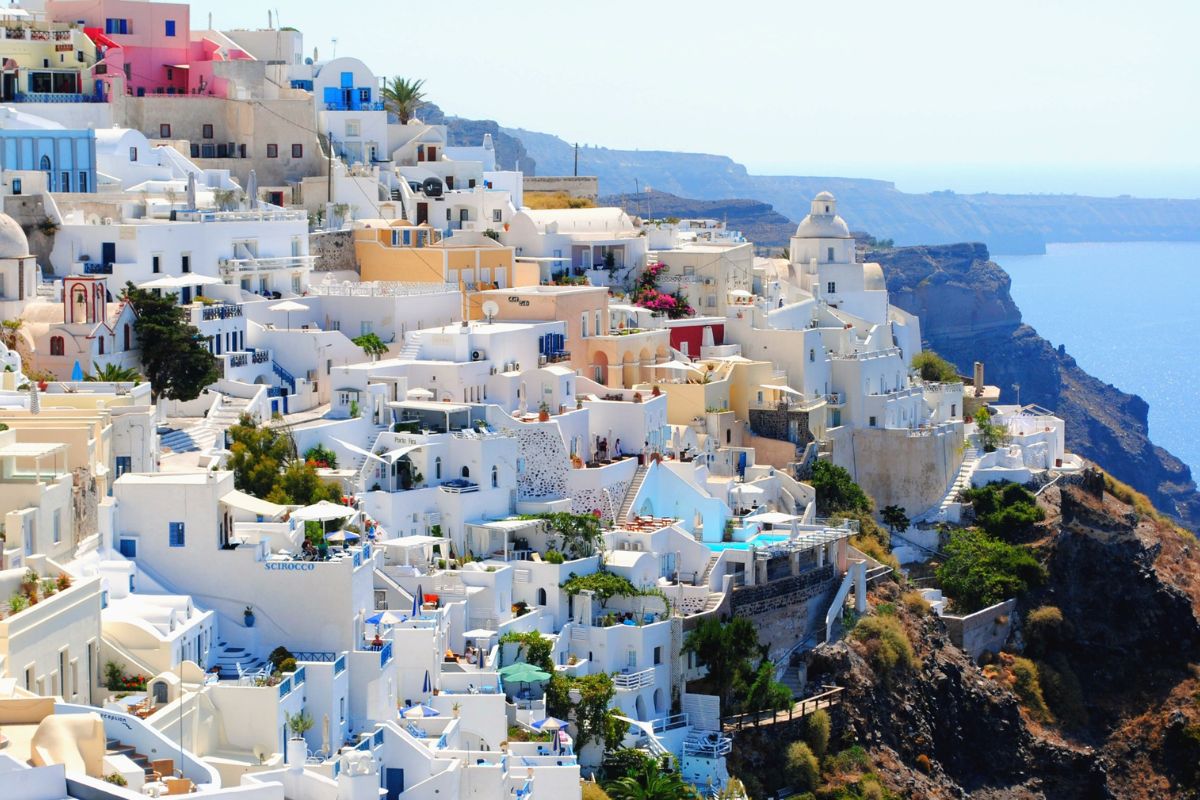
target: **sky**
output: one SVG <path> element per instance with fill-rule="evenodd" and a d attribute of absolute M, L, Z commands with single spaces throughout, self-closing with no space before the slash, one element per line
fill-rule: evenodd
<path fill-rule="evenodd" d="M 978 0 L 806 0 L 718 2 L 707 0 L 508 0 L 501 2 L 414 3 L 409 0 L 287 0 L 195 0 L 192 27 L 203 27 L 210 11 L 216 28 L 266 27 L 268 9 L 280 8 L 283 24 L 299 28 L 323 61 L 336 54 L 358 56 L 377 74 L 425 78 L 428 97 L 450 113 L 558 135 L 569 141 L 626 149 L 662 149 L 727 154 L 756 173 L 870 177 L 895 180 L 902 189 L 1200 197 L 1200 50 L 1193 41 L 1200 26 L 1200 3 L 1195 0 L 1012 0 L 1003 3 Z"/>

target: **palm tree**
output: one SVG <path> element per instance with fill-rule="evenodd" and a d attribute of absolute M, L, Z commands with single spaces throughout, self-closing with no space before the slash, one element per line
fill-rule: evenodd
<path fill-rule="evenodd" d="M 386 110 L 394 114 L 402 125 L 407 123 L 424 103 L 425 94 L 421 90 L 424 83 L 423 79 L 407 79 L 397 75 L 384 83 L 382 93 Z"/>
<path fill-rule="evenodd" d="M 94 362 L 94 372 L 85 376 L 85 381 L 113 383 L 124 382 L 139 382 L 144 378 L 134 367 L 123 367 L 113 363 L 106 364 L 102 367 Z"/>
<path fill-rule="evenodd" d="M 606 785 L 605 790 L 612 800 L 684 800 L 697 797 L 696 791 L 675 772 L 664 771 L 655 763 L 646 765 L 640 775 L 619 778 Z"/>

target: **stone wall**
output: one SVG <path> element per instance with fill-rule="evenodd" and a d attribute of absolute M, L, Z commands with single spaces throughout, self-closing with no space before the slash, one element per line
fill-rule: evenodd
<path fill-rule="evenodd" d="M 30 252 L 44 272 L 49 272 L 51 267 L 50 254 L 53 248 L 56 228 L 43 227 L 49 222 L 42 195 L 33 195 L 5 196 L 4 201 L 4 212 L 20 225 L 27 236 Z"/>
<path fill-rule="evenodd" d="M 733 615 L 750 619 L 758 630 L 760 641 L 768 647 L 768 656 L 776 659 L 796 644 L 806 639 L 819 626 L 823 626 L 825 614 L 837 584 L 832 565 L 827 564 L 819 568 L 759 585 L 738 588 L 733 591 L 729 606 Z"/>
<path fill-rule="evenodd" d="M 72 502 L 75 530 L 75 538 L 77 543 L 97 532 L 98 528 L 98 505 L 99 499 L 95 479 L 87 468 L 79 468 L 73 471 Z"/>
<path fill-rule="evenodd" d="M 958 470 L 963 458 L 962 446 L 963 442 L 962 425 L 957 425 L 932 435 L 911 435 L 904 429 L 863 428 L 854 429 L 847 448 L 844 440 L 835 445 L 833 462 L 850 470 L 854 479 L 873 500 L 879 509 L 893 504 L 904 508 L 910 516 L 921 513 L 940 501 Z"/>
<path fill-rule="evenodd" d="M 516 428 L 520 456 L 524 462 L 524 471 L 518 473 L 517 479 L 519 498 L 523 500 L 536 500 L 565 497 L 567 493 L 567 472 L 570 467 L 569 457 L 562 439 L 555 428 L 548 424 L 528 423 Z"/>
<path fill-rule="evenodd" d="M 943 615 L 941 618 L 945 625 L 950 639 L 973 659 L 977 659 L 985 652 L 997 653 L 1007 640 L 1013 627 L 1013 616 L 1016 606 L 1016 599 L 1011 599 L 968 615 L 962 616 Z"/>
<path fill-rule="evenodd" d="M 313 268 L 313 272 L 353 271 L 359 272 L 353 241 L 353 231 L 345 230 L 336 231 L 317 231 L 309 234 L 310 254 L 316 257 Z"/>

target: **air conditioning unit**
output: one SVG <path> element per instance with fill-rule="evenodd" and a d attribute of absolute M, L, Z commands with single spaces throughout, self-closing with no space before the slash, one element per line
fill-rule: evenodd
<path fill-rule="evenodd" d="M 637 551 L 643 551 L 643 546 L 641 542 L 634 542 L 632 545 L 632 550 Z"/>
<path fill-rule="evenodd" d="M 110 226 L 113 225 L 113 218 L 109 217 L 105 217 L 102 224 Z"/>
<path fill-rule="evenodd" d="M 476 349 L 471 351 L 471 361 L 475 362 L 485 360 L 486 356 L 483 350 Z"/>
<path fill-rule="evenodd" d="M 518 372 L 521 370 L 520 362 L 513 361 L 511 371 Z"/>

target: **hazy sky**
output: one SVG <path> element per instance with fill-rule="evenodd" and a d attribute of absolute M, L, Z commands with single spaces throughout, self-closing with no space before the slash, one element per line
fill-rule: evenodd
<path fill-rule="evenodd" d="M 193 3 L 193 27 L 202 27 L 210 10 L 217 28 L 266 26 L 268 8 L 280 8 L 283 24 L 302 29 L 308 51 L 316 46 L 323 60 L 336 53 L 361 57 L 376 73 L 426 78 L 429 97 L 449 113 L 499 120 L 501 124 L 555 133 L 568 140 L 620 148 L 684 150 L 728 154 L 755 172 L 891 178 L 910 190 L 1064 191 L 1200 197 L 1200 47 L 1200 1 L 1183 0 L 1141 2 L 1097 0 L 936 0 L 799 0 L 772 2 L 519 0 L 440 3 L 307 0 L 198 0 Z"/>

